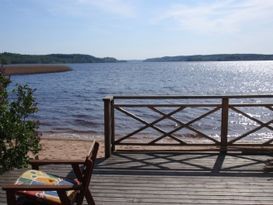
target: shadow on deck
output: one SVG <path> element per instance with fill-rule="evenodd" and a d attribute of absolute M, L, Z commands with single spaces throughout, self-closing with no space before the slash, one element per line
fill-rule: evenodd
<path fill-rule="evenodd" d="M 266 161 L 273 156 L 268 154 L 260 155 L 236 153 L 229 153 L 227 154 L 214 152 L 186 153 L 125 153 L 119 152 L 114 154 L 106 160 L 99 161 L 94 172 L 90 186 L 96 202 L 96 204 L 126 205 L 135 204 L 273 204 L 273 173 L 267 172 L 263 170 Z M 23 170 L 15 170 L 0 176 L 0 185 L 13 181 Z M 64 167 L 48 166 L 43 169 L 59 175 L 63 175 L 69 172 L 70 167 Z M 0 194 L 0 204 L 5 204 L 5 194 L 1 189 Z"/>
<path fill-rule="evenodd" d="M 205 152 L 201 153 L 144 153 L 140 154 L 130 153 L 116 153 L 106 160 L 99 163 L 96 168 L 95 172 L 93 189 L 95 197 L 99 204 L 201 204 L 273 204 L 273 174 L 268 172 L 264 172 L 264 166 L 267 160 L 272 157 L 269 155 L 259 155 L 236 153 L 231 153 L 227 154 L 212 152 Z"/>
<path fill-rule="evenodd" d="M 273 155 L 267 154 L 260 155 L 236 153 L 207 152 L 199 153 L 194 152 L 182 153 L 141 153 L 143 154 L 135 153 L 124 153 L 120 152 L 114 154 L 108 159 L 100 162 L 97 166 L 95 172 L 101 174 L 117 174 L 128 175 L 132 174 L 145 175 L 157 175 L 180 176 L 236 176 L 234 177 L 243 176 L 251 176 L 256 177 L 273 176 L 272 174 L 264 171 L 264 166 L 266 162 Z"/>

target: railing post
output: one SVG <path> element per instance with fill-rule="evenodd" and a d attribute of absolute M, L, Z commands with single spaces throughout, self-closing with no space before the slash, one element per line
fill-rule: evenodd
<path fill-rule="evenodd" d="M 109 158 L 111 156 L 112 150 L 111 146 L 112 144 L 112 124 L 112 103 L 113 97 L 111 96 L 105 96 L 107 97 L 103 98 L 104 104 L 104 137 L 105 154 L 105 158 Z"/>
<path fill-rule="evenodd" d="M 227 151 L 227 147 L 228 141 L 227 142 L 228 130 L 228 119 L 229 103 L 229 98 L 227 97 L 223 97 L 222 100 L 222 108 L 221 125 L 221 151 Z"/>
<path fill-rule="evenodd" d="M 114 107 L 114 99 L 112 96 L 111 105 L 111 146 L 112 146 L 111 148 L 112 154 L 115 150 L 115 142 L 114 144 L 115 140 L 115 122 Z"/>

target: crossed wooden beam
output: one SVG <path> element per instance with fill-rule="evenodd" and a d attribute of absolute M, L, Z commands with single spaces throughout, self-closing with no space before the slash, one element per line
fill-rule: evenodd
<path fill-rule="evenodd" d="M 173 144 L 176 145 L 187 145 L 188 143 L 172 135 L 181 129 L 186 128 L 211 141 L 218 145 L 221 143 L 215 139 L 196 129 L 191 126 L 192 124 L 213 113 L 218 111 L 220 108 L 220 106 L 217 106 L 213 109 L 186 123 L 184 123 L 172 116 L 185 109 L 187 106 L 178 106 L 178 108 L 166 114 L 158 109 L 157 106 L 152 105 L 148 105 L 147 108 L 161 115 L 161 117 L 151 122 L 148 122 L 140 117 L 128 111 L 120 106 L 114 107 L 119 111 L 132 118 L 145 125 L 122 137 L 114 142 L 118 145 L 127 144 L 121 142 L 125 140 L 136 134 L 148 128 L 152 128 L 162 134 L 162 135 L 155 139 L 147 143 L 147 145 L 158 145 L 159 141 L 166 137 L 170 137 L 179 144 Z M 273 119 L 267 122 L 263 122 L 257 119 L 242 111 L 234 106 L 230 105 L 229 108 L 234 111 L 259 124 L 259 126 L 229 141 L 227 145 L 233 145 L 234 143 L 263 128 L 267 128 L 273 132 L 273 127 L 269 124 L 273 123 Z M 179 126 L 172 130 L 167 132 L 155 125 L 164 119 L 168 119 L 176 123 Z M 273 139 L 269 139 L 261 145 L 270 145 L 273 141 Z M 270 106 L 263 106 L 272 111 L 273 111 L 273 108 Z"/>
<path fill-rule="evenodd" d="M 265 127 L 273 131 L 273 127 L 270 126 L 270 125 L 273 121 L 273 119 L 265 123 L 257 119 L 242 111 L 236 108 L 234 107 L 236 106 L 230 106 L 230 110 L 231 109 L 236 112 L 255 122 L 259 124 L 259 126 L 239 136 L 234 139 L 229 141 L 228 144 L 229 145 L 231 145 L 245 137 Z M 263 145 L 269 145 L 272 141 L 273 143 L 273 139 L 271 139 L 263 143 Z M 273 111 L 273 108 L 269 106 L 263 106 L 265 107 L 272 111 Z"/>
<path fill-rule="evenodd" d="M 176 113 L 181 111 L 187 107 L 183 106 L 180 106 L 176 109 L 175 110 L 168 113 L 167 114 L 163 112 L 156 108 L 157 106 L 148 105 L 150 106 L 146 106 L 153 111 L 163 116 L 159 118 L 150 123 L 130 112 L 119 106 L 114 107 L 119 111 L 132 118 L 144 124 L 144 126 L 136 130 L 117 140 L 115 143 L 120 145 L 124 144 L 121 142 L 138 133 L 143 130 L 147 129 L 148 128 L 152 128 L 162 134 L 161 136 L 149 142 L 148 145 L 156 145 L 157 142 L 166 137 L 170 137 L 181 145 L 186 145 L 187 143 L 182 140 L 177 138 L 178 137 L 173 136 L 174 133 L 184 128 L 186 128 L 213 142 L 217 145 L 221 143 L 220 142 L 213 138 L 196 129 L 191 126 L 194 122 L 198 121 L 207 116 L 219 110 L 220 108 L 219 106 L 209 111 L 190 121 L 186 123 L 184 123 L 172 116 Z M 179 125 L 178 127 L 168 132 L 167 132 L 163 130 L 157 126 L 155 124 L 165 119 L 169 119 L 173 121 Z"/>

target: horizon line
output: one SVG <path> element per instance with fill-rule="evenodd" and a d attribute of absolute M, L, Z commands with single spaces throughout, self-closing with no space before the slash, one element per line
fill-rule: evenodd
<path fill-rule="evenodd" d="M 176 57 L 181 56 L 185 57 L 194 56 L 202 56 L 221 55 L 273 55 L 273 53 L 266 53 L 268 54 L 262 53 L 235 53 L 219 53 L 201 54 L 191 54 L 165 55 L 155 57 L 137 58 L 133 58 L 127 59 L 123 58 L 119 58 L 112 56 L 108 55 L 104 56 L 96 56 L 91 54 L 83 53 L 50 53 L 40 54 L 42 53 L 36 54 L 24 53 L 14 52 L 2 51 L 4 52 L 0 52 L 0 56 L 1 55 L 5 53 L 15 54 L 22 55 L 38 55 L 36 56 L 43 55 L 85 55 L 92 56 L 98 58 L 114 58 L 118 60 L 135 61 L 142 61 L 148 59 L 160 58 L 167 57 Z"/>

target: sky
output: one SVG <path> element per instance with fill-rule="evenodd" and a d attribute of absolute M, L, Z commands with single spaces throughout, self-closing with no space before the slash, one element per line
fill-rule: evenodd
<path fill-rule="evenodd" d="M 0 52 L 12 52 L 26 54 L 74 53 L 87 54 L 99 57 L 113 57 L 126 60 L 131 59 L 142 59 L 154 57 L 184 55 L 230 53 L 252 53 L 273 54 L 273 0 L 0 0 Z"/>

